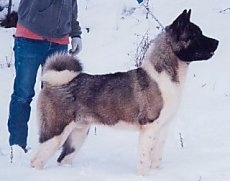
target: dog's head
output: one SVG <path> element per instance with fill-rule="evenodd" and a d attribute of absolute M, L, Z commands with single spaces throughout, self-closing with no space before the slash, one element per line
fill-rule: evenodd
<path fill-rule="evenodd" d="M 184 10 L 176 19 L 172 24 L 166 27 L 166 33 L 168 33 L 170 38 L 170 42 L 173 52 L 182 60 L 188 62 L 202 60 L 206 60 L 212 57 L 218 45 L 218 40 L 213 39 L 203 35 L 201 30 L 198 26 L 191 22 L 190 21 L 191 10 L 187 11 L 188 10 Z"/>

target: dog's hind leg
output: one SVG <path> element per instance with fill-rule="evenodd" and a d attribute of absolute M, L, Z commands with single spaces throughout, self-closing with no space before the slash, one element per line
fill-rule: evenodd
<path fill-rule="evenodd" d="M 76 123 L 73 121 L 66 126 L 61 134 L 53 137 L 50 139 L 44 142 L 40 145 L 40 148 L 31 161 L 31 165 L 32 167 L 40 169 L 43 168 L 48 159 L 62 146 L 68 137 L 74 129 L 76 127 Z"/>
<path fill-rule="evenodd" d="M 72 164 L 72 160 L 74 159 L 75 155 L 76 155 L 83 144 L 89 132 L 89 126 L 87 125 L 80 128 L 78 127 L 74 129 L 71 133 L 63 146 L 63 149 L 58 159 L 56 160 L 61 164 Z"/>

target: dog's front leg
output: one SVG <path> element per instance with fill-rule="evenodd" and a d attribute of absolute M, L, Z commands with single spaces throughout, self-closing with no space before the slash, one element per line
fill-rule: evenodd
<path fill-rule="evenodd" d="M 139 140 L 139 158 L 138 169 L 138 173 L 141 175 L 146 175 L 148 172 L 150 168 L 151 164 L 151 153 L 156 143 L 156 135 L 160 127 L 158 126 L 160 125 L 154 122 L 153 123 L 143 126 L 140 131 Z"/>
<path fill-rule="evenodd" d="M 166 135 L 167 131 L 167 129 L 165 125 L 164 127 L 160 128 L 159 133 L 158 131 L 156 142 L 153 149 L 151 151 L 151 168 L 154 169 L 159 168 L 162 158 L 162 154 L 166 138 L 167 134 Z"/>

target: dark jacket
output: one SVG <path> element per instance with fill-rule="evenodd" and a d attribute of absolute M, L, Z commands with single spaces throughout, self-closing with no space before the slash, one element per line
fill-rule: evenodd
<path fill-rule="evenodd" d="M 34 32 L 41 36 L 49 38 L 60 38 L 66 35 L 68 35 L 72 37 L 76 37 L 81 35 L 81 29 L 77 20 L 78 7 L 77 6 L 77 0 L 21 0 L 18 11 L 18 23 L 24 26 L 33 32 Z"/>

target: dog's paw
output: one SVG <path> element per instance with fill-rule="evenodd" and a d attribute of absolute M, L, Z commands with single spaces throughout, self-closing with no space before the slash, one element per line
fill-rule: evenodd
<path fill-rule="evenodd" d="M 44 162 L 43 161 L 36 158 L 35 158 L 31 160 L 31 167 L 34 168 L 39 169 L 43 169 L 44 167 Z"/>
<path fill-rule="evenodd" d="M 160 165 L 162 158 L 158 158 L 160 159 L 152 160 L 151 165 L 151 169 L 160 169 Z"/>
<path fill-rule="evenodd" d="M 137 174 L 142 176 L 146 176 L 148 173 L 148 169 L 138 169 L 138 170 Z"/>
<path fill-rule="evenodd" d="M 147 175 L 149 171 L 149 167 L 145 164 L 143 162 L 139 162 L 141 163 L 138 165 L 138 172 L 137 170 L 138 174 L 138 175 L 142 175 L 143 176 Z"/>

